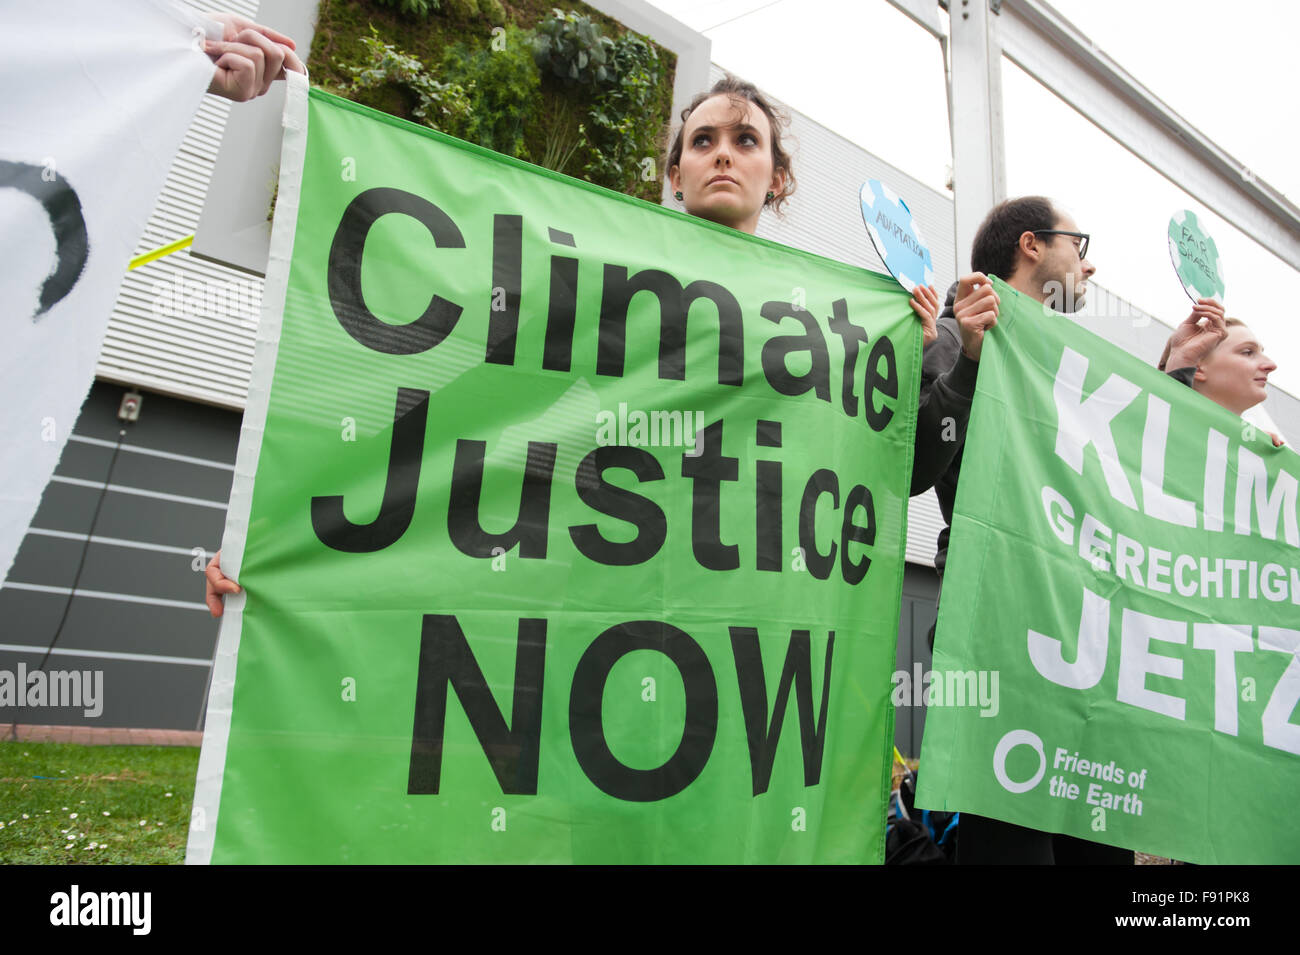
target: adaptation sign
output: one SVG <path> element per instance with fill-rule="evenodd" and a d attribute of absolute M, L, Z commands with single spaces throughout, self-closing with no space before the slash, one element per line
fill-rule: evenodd
<path fill-rule="evenodd" d="M 585 185 L 295 85 L 291 88 L 266 310 L 223 562 L 248 595 L 230 602 L 209 714 L 188 858 L 197 862 L 862 862 L 882 859 L 893 725 L 888 699 L 896 642 L 920 341 L 906 296 L 891 280 Z"/>

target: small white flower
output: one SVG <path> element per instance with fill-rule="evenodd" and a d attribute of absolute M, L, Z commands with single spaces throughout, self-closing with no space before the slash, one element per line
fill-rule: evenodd
<path fill-rule="evenodd" d="M 147 820 L 140 820 L 138 825 L 142 827 L 147 825 Z"/>
<path fill-rule="evenodd" d="M 25 820 L 30 818 L 29 814 L 23 813 L 21 817 Z"/>
<path fill-rule="evenodd" d="M 73 812 L 69 814 L 69 818 L 74 819 L 76 819 L 79 813 Z"/>
<path fill-rule="evenodd" d="M 173 796 L 173 793 L 169 792 L 168 792 L 164 794 L 164 796 L 169 798 Z"/>
<path fill-rule="evenodd" d="M 110 816 L 110 812 L 108 811 L 103 811 L 102 814 L 104 816 Z"/>

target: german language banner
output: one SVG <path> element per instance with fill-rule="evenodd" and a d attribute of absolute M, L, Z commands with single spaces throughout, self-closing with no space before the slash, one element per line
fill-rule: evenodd
<path fill-rule="evenodd" d="M 243 544 L 239 486 L 227 539 L 229 567 L 248 593 L 230 604 L 212 696 L 188 858 L 216 862 L 880 862 L 894 720 L 888 702 L 895 652 L 920 341 L 906 296 L 893 281 L 558 176 L 318 93 L 295 90 L 310 118 L 288 120 L 268 301 L 284 296 L 282 327 L 265 312 L 254 400 L 246 419 L 237 483 L 255 472 Z M 306 139 L 299 195 L 292 148 Z"/>
<path fill-rule="evenodd" d="M 928 712 L 919 803 L 928 807 L 970 811 L 1041 829 L 1198 863 L 1300 862 L 1300 832 L 1283 818 L 1300 785 L 1300 533 L 1296 528 L 1300 457 L 1272 446 L 1268 435 L 1076 324 L 999 284 L 1003 312 L 983 351 L 975 403 L 966 442 L 935 648 L 935 667 L 948 689 L 998 675 L 999 707 L 946 705 Z"/>

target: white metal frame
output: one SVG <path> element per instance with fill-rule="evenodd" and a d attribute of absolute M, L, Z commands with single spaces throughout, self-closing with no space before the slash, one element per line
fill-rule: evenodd
<path fill-rule="evenodd" d="M 958 260 L 962 271 L 968 266 L 971 240 L 986 210 L 1006 196 L 1000 69 L 1003 55 L 1147 164 L 1294 268 L 1300 269 L 1300 208 L 1176 113 L 1091 42 L 1086 35 L 1042 0 L 892 0 L 891 4 L 937 37 L 947 53 L 955 196 L 954 213 Z M 949 32 L 944 32 L 936 8 L 949 10 Z"/>

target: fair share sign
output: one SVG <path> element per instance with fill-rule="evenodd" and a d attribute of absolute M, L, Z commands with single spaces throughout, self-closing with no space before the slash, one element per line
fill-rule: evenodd
<path fill-rule="evenodd" d="M 582 184 L 315 92 L 291 91 L 286 142 L 266 315 L 227 545 L 248 601 L 232 600 L 209 715 L 188 858 L 216 862 L 868 862 L 882 859 L 893 727 L 888 695 L 896 641 L 920 342 L 906 296 L 891 280 Z"/>

